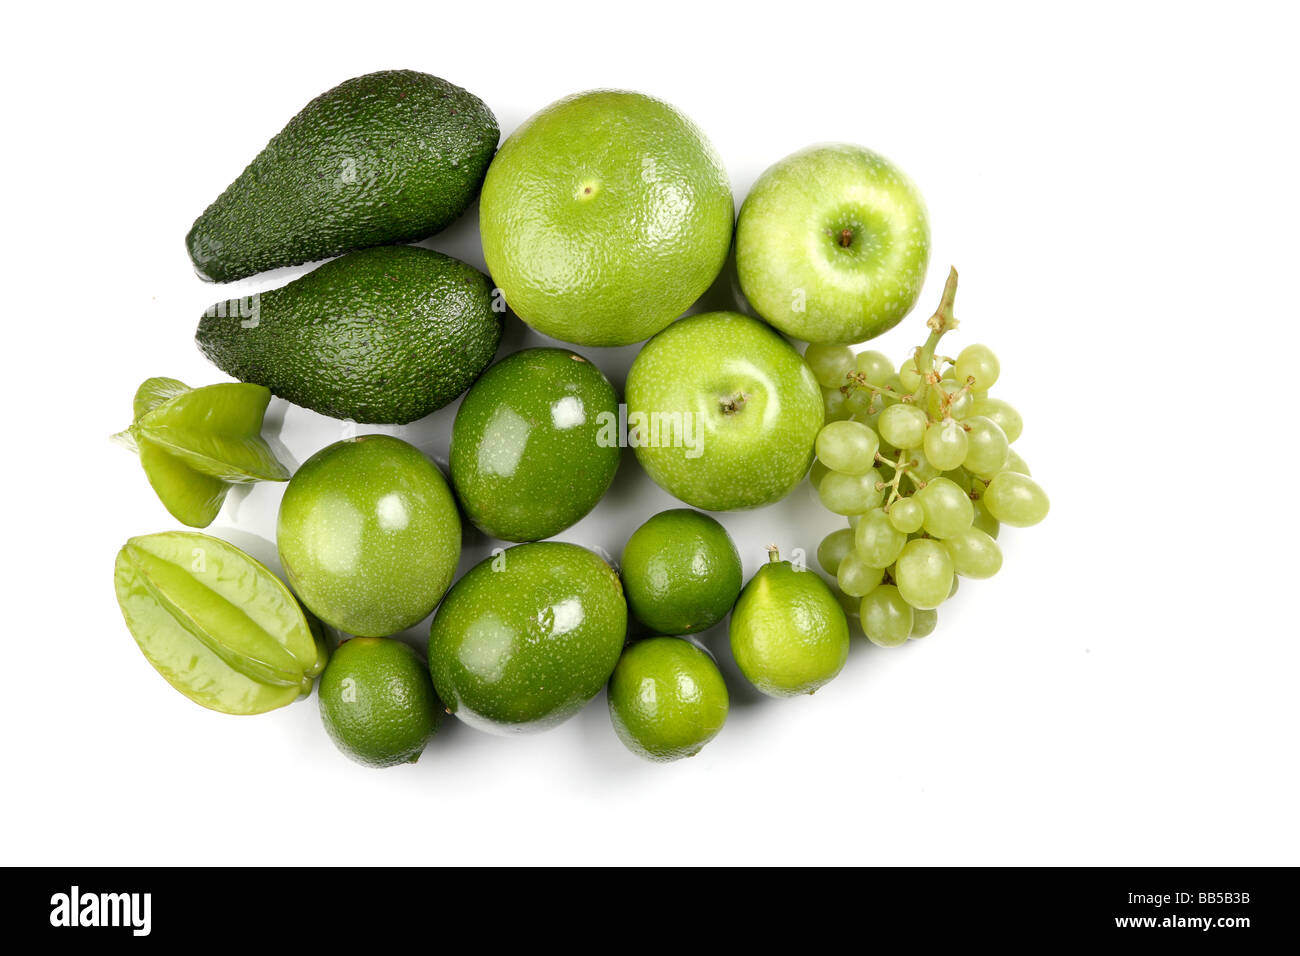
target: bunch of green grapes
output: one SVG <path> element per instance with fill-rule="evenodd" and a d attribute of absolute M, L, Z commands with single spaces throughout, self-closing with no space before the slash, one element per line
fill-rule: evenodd
<path fill-rule="evenodd" d="M 896 646 L 931 633 L 937 624 L 937 608 L 956 591 L 958 577 L 989 578 L 1001 568 L 1002 552 L 996 540 L 1001 524 L 1023 527 L 1039 523 L 1049 511 L 1048 496 L 1031 477 L 1028 465 L 1012 446 L 1022 433 L 1022 417 L 1010 404 L 989 395 L 1001 372 L 996 354 L 984 344 L 967 345 L 955 358 L 935 354 L 940 338 L 958 325 L 952 314 L 957 276 L 951 272 L 939 310 L 929 321 L 930 337 L 897 370 L 886 356 L 874 350 L 856 354 L 847 346 L 809 345 L 805 358 L 823 389 L 827 423 L 818 435 L 811 479 L 825 508 L 848 519 L 848 527 L 829 534 L 816 551 L 819 565 L 836 579 L 841 600 L 849 613 L 858 613 L 866 636 L 880 646 Z"/>

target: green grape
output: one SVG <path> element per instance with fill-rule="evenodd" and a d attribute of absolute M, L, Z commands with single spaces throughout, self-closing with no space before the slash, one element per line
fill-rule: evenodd
<path fill-rule="evenodd" d="M 879 409 L 880 403 L 875 401 L 875 397 L 870 390 L 858 387 L 852 387 L 846 397 L 846 406 L 853 415 L 863 415 L 870 414 L 869 410 L 873 408 Z"/>
<path fill-rule="evenodd" d="M 995 384 L 1000 374 L 1000 363 L 994 352 L 983 344 L 972 344 L 963 349 L 957 357 L 955 368 L 955 376 L 958 381 L 965 383 L 969 378 L 974 378 L 974 387 L 985 392 Z"/>
<path fill-rule="evenodd" d="M 972 502 L 973 512 L 972 527 L 984 532 L 993 538 L 997 538 L 1000 528 L 1000 523 L 987 511 L 982 499 Z"/>
<path fill-rule="evenodd" d="M 971 578 L 989 578 L 996 574 L 1002 564 L 1002 552 L 996 541 L 986 533 L 973 527 L 942 541 L 950 556 L 956 573 Z"/>
<path fill-rule="evenodd" d="M 897 448 L 915 448 L 922 444 L 928 422 L 927 414 L 915 405 L 900 402 L 889 406 L 882 411 L 878 422 L 879 436 Z"/>
<path fill-rule="evenodd" d="M 848 419 L 852 413 L 848 407 L 845 396 L 838 388 L 822 388 L 822 392 L 825 422 L 834 422 Z"/>
<path fill-rule="evenodd" d="M 963 493 L 969 494 L 973 489 L 974 483 L 977 479 L 973 476 L 963 467 L 959 467 L 948 471 L 943 474 L 943 477 L 959 487 Z"/>
<path fill-rule="evenodd" d="M 948 599 L 951 599 L 958 591 L 960 580 L 954 573 L 951 587 L 948 595 Z"/>
<path fill-rule="evenodd" d="M 832 470 L 854 475 L 861 475 L 872 469 L 879 444 L 878 436 L 871 428 L 857 421 L 838 421 L 825 425 L 816 437 L 816 457 Z"/>
<path fill-rule="evenodd" d="M 924 511 L 923 527 L 929 534 L 939 538 L 951 537 L 971 527 L 974 514 L 973 504 L 970 498 L 956 483 L 945 477 L 939 477 L 930 481 L 913 496 Z"/>
<path fill-rule="evenodd" d="M 874 644 L 884 647 L 893 647 L 903 645 L 910 635 L 915 621 L 913 609 L 895 586 L 882 584 L 865 596 L 860 605 L 861 624 L 866 635 Z"/>
<path fill-rule="evenodd" d="M 884 573 L 883 569 L 872 568 L 863 561 L 862 557 L 855 552 L 851 552 L 841 561 L 836 575 L 839 588 L 846 594 L 861 598 L 868 594 L 882 583 Z"/>
<path fill-rule="evenodd" d="M 1019 413 L 1009 404 L 999 399 L 986 397 L 973 402 L 970 414 L 989 418 L 1001 427 L 1009 443 L 1014 443 L 1023 431 L 1023 421 Z"/>
<path fill-rule="evenodd" d="M 1047 515 L 1050 505 L 1045 491 L 1031 477 L 1010 471 L 1003 471 L 994 476 L 983 493 L 982 500 L 991 515 L 1000 522 L 1018 527 L 1027 527 L 1038 523 Z"/>
<path fill-rule="evenodd" d="M 922 385 L 922 380 L 916 365 L 915 356 L 904 361 L 900 367 L 898 372 L 900 385 L 905 393 L 912 394 Z"/>
<path fill-rule="evenodd" d="M 848 346 L 838 345 L 823 345 L 814 343 L 807 347 L 804 358 L 820 385 L 827 388 L 837 387 L 845 384 L 847 375 L 855 369 L 853 352 Z"/>
<path fill-rule="evenodd" d="M 823 477 L 818 487 L 819 497 L 824 507 L 835 513 L 843 515 L 861 514 L 879 505 L 883 498 L 883 491 L 875 486 L 882 481 L 878 471 L 872 469 L 862 475 L 853 475 L 831 470 Z"/>
<path fill-rule="evenodd" d="M 836 586 L 831 588 L 835 595 L 846 615 L 852 620 L 857 620 L 860 615 L 861 598 L 846 594 Z"/>
<path fill-rule="evenodd" d="M 809 473 L 809 480 L 814 489 L 819 489 L 823 479 L 828 474 L 830 470 L 825 464 L 818 460 L 814 460 Z"/>
<path fill-rule="evenodd" d="M 1027 476 L 1032 475 L 1028 465 L 1021 455 L 1013 449 L 1009 449 L 1007 457 L 1000 470 L 1016 472 Z"/>
<path fill-rule="evenodd" d="M 969 415 L 974 401 L 969 392 L 963 390 L 963 386 L 955 381 L 944 379 L 935 386 L 928 389 L 926 400 L 930 417 L 937 420 L 946 417 L 961 419 Z M 948 409 L 948 415 L 944 416 L 943 400 L 945 396 L 952 396 Z"/>
<path fill-rule="evenodd" d="M 924 510 L 914 497 L 905 497 L 895 501 L 888 511 L 889 520 L 895 529 L 904 534 L 910 534 L 917 531 L 922 527 L 924 520 Z"/>
<path fill-rule="evenodd" d="M 938 471 L 949 471 L 961 465 L 967 455 L 968 441 L 965 430 L 959 422 L 950 419 L 940 422 L 933 422 L 926 430 L 922 445 L 925 457 Z"/>
<path fill-rule="evenodd" d="M 899 556 L 896 565 L 895 581 L 900 594 L 913 607 L 923 609 L 935 609 L 950 595 L 954 573 L 953 559 L 941 543 L 932 539 L 921 538 L 909 541 Z"/>
<path fill-rule="evenodd" d="M 862 513 L 854 513 L 846 516 L 850 530 L 855 530 L 862 517 Z"/>
<path fill-rule="evenodd" d="M 907 540 L 906 534 L 895 529 L 883 509 L 877 508 L 865 514 L 855 529 L 854 540 L 856 553 L 869 567 L 883 569 L 894 563 Z"/>
<path fill-rule="evenodd" d="M 923 448 L 913 448 L 909 450 L 909 459 L 913 464 L 908 473 L 920 482 L 928 482 L 942 475 L 942 471 L 931 464 L 925 456 Z"/>
<path fill-rule="evenodd" d="M 909 636 L 913 639 L 920 639 L 932 634 L 937 624 L 937 609 L 914 609 L 912 630 Z"/>
<path fill-rule="evenodd" d="M 879 439 L 877 428 L 879 418 L 884 406 L 882 402 L 877 402 L 874 406 L 870 406 L 866 409 L 853 414 L 852 420 L 861 424 L 865 425 L 873 431 L 877 433 L 878 443 Z"/>
<path fill-rule="evenodd" d="M 1008 440 L 1001 427 L 989 418 L 982 416 L 972 416 L 963 421 L 967 428 L 968 450 L 963 465 L 971 473 L 982 476 L 991 476 L 1004 467 L 1010 449 Z"/>
<path fill-rule="evenodd" d="M 889 383 L 895 374 L 891 360 L 881 352 L 869 350 L 857 354 L 855 361 L 856 370 L 864 375 L 865 379 L 869 384 L 882 387 Z"/>
<path fill-rule="evenodd" d="M 845 557 L 854 549 L 854 539 L 852 530 L 848 528 L 842 528 L 827 535 L 818 546 L 816 556 L 819 566 L 828 574 L 833 576 L 837 574 L 839 566 Z"/>

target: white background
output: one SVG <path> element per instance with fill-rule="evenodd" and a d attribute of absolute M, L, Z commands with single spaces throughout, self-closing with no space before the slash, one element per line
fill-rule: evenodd
<path fill-rule="evenodd" d="M 903 863 L 1298 863 L 1297 651 L 1297 195 L 1295 15 L 1282 5 L 1090 4 L 1074 15 L 1049 5 L 743 4 L 732 10 L 660 1 L 652 4 L 316 4 L 291 12 L 272 4 L 11 9 L 5 70 L 4 500 L 3 786 L 0 855 L 5 863 Z M 842 676 L 810 699 L 761 701 L 737 682 L 721 629 L 704 636 L 731 678 L 734 705 L 725 731 L 695 759 L 661 767 L 637 760 L 613 736 L 603 698 L 548 735 L 503 740 L 450 723 L 415 766 L 378 772 L 350 764 L 323 734 L 314 699 L 259 718 L 224 717 L 188 703 L 149 668 L 123 625 L 110 583 L 113 555 L 127 536 L 175 528 L 130 456 L 107 439 L 129 423 L 132 391 L 145 376 L 170 375 L 197 386 L 225 379 L 191 343 L 199 313 L 214 300 L 278 285 L 305 270 L 286 270 L 220 289 L 194 277 L 181 242 L 192 220 L 306 101 L 346 78 L 386 67 L 426 70 L 471 89 L 495 109 L 505 133 L 557 97 L 602 85 L 643 90 L 673 102 L 703 126 L 727 162 L 738 201 L 765 166 L 816 140 L 859 141 L 895 159 L 927 196 L 934 240 L 930 274 L 917 312 L 873 345 L 900 359 L 917 342 L 950 262 L 962 271 L 954 346 L 984 340 L 1002 356 L 1001 394 L 1025 414 L 1021 450 L 1052 497 L 1052 515 L 1037 529 L 1004 531 L 1005 569 L 991 582 L 966 582 L 928 640 L 886 652 L 859 641 Z M 806 485 L 772 509 L 724 517 L 753 573 L 769 540 L 810 551 L 837 522 L 816 507 Z M 562 537 L 617 553 L 636 524 L 673 503 L 628 460 L 607 500 Z M 232 497 L 211 529 L 269 560 L 279 485 Z M 270 425 L 296 464 L 340 435 L 340 424 L 275 402 Z M 398 432 L 444 461 L 454 406 Z M 473 214 L 426 244 L 483 266 Z M 620 387 L 635 348 L 586 351 Z M 536 343 L 515 322 L 505 346 Z M 467 561 L 489 545 L 471 535 Z"/>

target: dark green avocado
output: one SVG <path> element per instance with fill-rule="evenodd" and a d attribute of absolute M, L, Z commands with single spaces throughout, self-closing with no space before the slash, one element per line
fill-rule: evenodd
<path fill-rule="evenodd" d="M 342 255 L 279 289 L 214 305 L 201 318 L 195 338 L 200 349 L 220 369 L 240 380 L 265 386 L 275 395 L 328 416 L 364 423 L 406 424 L 445 406 L 467 389 L 494 357 L 502 331 L 502 316 L 493 309 L 491 280 L 473 267 L 440 253 L 414 246 L 383 246 Z"/>
<path fill-rule="evenodd" d="M 380 72 L 350 79 L 316 98 L 294 117 L 194 223 L 187 237 L 187 249 L 200 276 L 217 281 L 232 281 L 274 268 L 316 260 L 375 245 L 413 241 L 437 233 L 458 218 L 476 198 L 499 140 L 499 127 L 493 112 L 476 96 L 438 77 L 406 70 Z"/>

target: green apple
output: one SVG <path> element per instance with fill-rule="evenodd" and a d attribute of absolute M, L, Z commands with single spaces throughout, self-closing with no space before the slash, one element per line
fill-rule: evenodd
<path fill-rule="evenodd" d="M 737 271 L 742 290 L 757 313 L 787 335 L 810 342 L 851 344 L 875 337 L 895 326 L 912 308 L 921 290 L 929 257 L 929 226 L 924 202 L 913 183 L 887 159 L 863 147 L 844 144 L 811 146 L 778 162 L 761 175 L 741 207 L 736 234 Z"/>
<path fill-rule="evenodd" d="M 758 507 L 781 499 L 801 481 L 812 462 L 814 441 L 823 424 L 823 402 L 815 377 L 796 350 L 782 337 L 762 322 L 734 312 L 712 312 L 681 319 L 653 337 L 637 356 L 629 372 L 626 385 L 628 440 L 645 470 L 656 483 L 687 504 L 707 510 L 723 511 Z"/>

